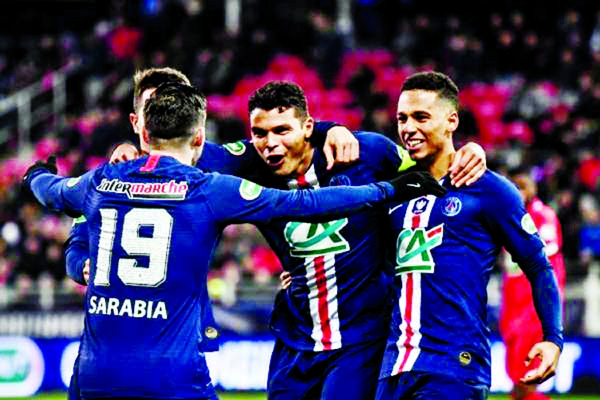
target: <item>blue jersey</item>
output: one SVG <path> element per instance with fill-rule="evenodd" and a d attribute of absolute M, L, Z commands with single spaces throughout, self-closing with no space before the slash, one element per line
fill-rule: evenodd
<path fill-rule="evenodd" d="M 75 219 L 68 238 L 65 243 L 65 257 L 66 271 L 67 275 L 76 282 L 83 285 L 87 285 L 83 275 L 83 271 L 85 263 L 89 258 L 89 251 L 88 247 L 89 243 L 88 227 L 84 216 Z"/>
<path fill-rule="evenodd" d="M 246 150 L 246 146 L 241 147 L 241 143 L 231 143 L 223 146 L 207 142 L 203 150 L 202 158 L 198 163 L 198 167 L 206 171 L 215 171 L 225 174 L 242 175 L 242 171 L 253 170 L 257 172 L 257 168 L 266 167 L 252 146 L 248 147 L 249 151 L 240 153 L 240 149 Z M 81 284 L 86 284 L 83 277 L 84 262 L 89 258 L 88 238 L 88 226 L 84 216 L 75 220 L 65 245 L 66 268 L 67 276 Z M 207 307 L 202 309 L 201 324 L 204 328 L 202 332 L 203 338 L 200 345 L 203 352 L 218 351 L 220 331 L 212 312 L 212 308 Z M 211 160 L 207 163 L 202 163 L 203 159 Z M 210 301 L 207 294 L 206 302 Z M 262 173 L 269 173 L 268 169 Z"/>
<path fill-rule="evenodd" d="M 279 221 L 256 224 L 260 231 L 277 255 L 284 269 L 291 274 L 292 282 L 290 288 L 278 294 L 271 317 L 270 327 L 275 336 L 296 350 L 317 351 L 335 350 L 347 345 L 386 339 L 389 321 L 390 275 L 385 271 L 387 240 L 386 232 L 387 208 L 381 207 L 366 210 L 348 217 L 320 223 L 305 223 L 297 221 Z M 287 188 L 314 188 L 341 185 L 358 185 L 388 179 L 397 175 L 402 166 L 411 161 L 404 151 L 392 141 L 380 134 L 361 132 L 356 134 L 360 147 L 360 158 L 350 166 L 336 167 L 327 171 L 325 158 L 321 150 L 316 147 L 312 165 L 299 179 L 288 180 L 277 177 L 270 173 L 254 173 L 256 168 L 249 168 L 245 177 L 268 187 Z M 238 143 L 237 151 L 241 157 L 254 152 L 254 148 Z M 210 168 L 211 160 L 203 155 L 203 164 Z M 265 164 L 261 159 L 259 164 Z"/>
<path fill-rule="evenodd" d="M 395 189 L 387 182 L 360 187 L 328 188 L 318 191 L 283 191 L 268 189 L 232 176 L 203 172 L 196 168 L 186 166 L 169 157 L 152 156 L 113 166 L 105 165 L 78 178 L 62 178 L 37 170 L 30 179 L 32 192 L 48 208 L 84 214 L 89 225 L 89 242 L 91 266 L 90 281 L 85 300 L 85 320 L 79 356 L 79 386 L 83 397 L 119 397 L 198 398 L 212 396 L 214 392 L 203 354 L 200 349 L 203 309 L 208 307 L 206 281 L 209 263 L 224 226 L 235 223 L 266 223 L 279 219 L 328 220 L 330 213 L 337 218 L 389 199 Z"/>
<path fill-rule="evenodd" d="M 406 371 L 421 371 L 448 374 L 470 383 L 490 386 L 490 346 L 486 310 L 487 298 L 486 287 L 500 250 L 505 247 L 524 269 L 534 288 L 548 287 L 538 291 L 538 304 L 544 301 L 546 310 L 540 316 L 545 326 L 546 338 L 562 346 L 558 289 L 552 277 L 551 267 L 543 252 L 543 244 L 515 186 L 506 179 L 488 170 L 480 180 L 470 186 L 457 189 L 445 182 L 448 192 L 442 199 L 427 195 L 389 208 L 396 249 L 393 259 L 398 296 L 394 306 L 390 336 L 388 340 L 380 377 L 385 378 Z"/>
<path fill-rule="evenodd" d="M 249 178 L 253 180 L 262 179 L 271 175 L 271 171 L 248 140 L 244 140 L 220 145 L 206 141 L 202 155 L 197 165 L 201 169 L 208 172 L 216 172 Z M 66 243 L 66 265 L 67 275 L 76 282 L 84 284 L 83 273 L 84 262 L 89 258 L 88 243 L 88 230 L 84 217 L 74 224 Z M 219 347 L 219 329 L 216 323 L 211 308 L 206 308 L 200 318 L 204 318 L 201 325 L 207 327 L 202 333 L 204 337 L 201 343 L 201 351 L 217 351 Z M 320 121 L 315 123 L 313 135 L 311 136 L 314 146 L 319 147 L 323 145 L 328 130 L 336 124 Z M 404 157 L 405 162 L 410 158 Z"/>

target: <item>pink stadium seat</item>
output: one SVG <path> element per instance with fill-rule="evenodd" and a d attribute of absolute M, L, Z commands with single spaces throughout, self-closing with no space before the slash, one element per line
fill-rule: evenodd
<path fill-rule="evenodd" d="M 534 136 L 533 131 L 525 121 L 514 121 L 506 124 L 506 134 L 508 138 L 516 139 L 524 143 L 529 144 L 533 143 Z"/>

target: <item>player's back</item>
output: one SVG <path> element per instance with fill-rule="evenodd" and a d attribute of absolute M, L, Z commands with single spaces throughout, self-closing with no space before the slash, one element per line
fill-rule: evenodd
<path fill-rule="evenodd" d="M 200 333 L 203 328 L 199 316 L 203 308 L 209 307 L 206 294 L 206 277 L 209 260 L 221 229 L 203 198 L 205 194 L 201 187 L 204 173 L 165 157 L 156 160 L 151 157 L 129 163 L 101 168 L 93 177 L 95 190 L 89 197 L 86 213 L 90 218 L 91 277 L 86 299 L 86 318 L 80 353 L 80 384 L 84 397 L 129 397 L 198 398 L 212 395 L 213 391 L 203 354 L 199 350 Z"/>

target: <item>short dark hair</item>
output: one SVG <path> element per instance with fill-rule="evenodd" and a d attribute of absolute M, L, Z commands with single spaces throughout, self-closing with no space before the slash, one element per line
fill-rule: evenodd
<path fill-rule="evenodd" d="M 200 124 L 204 124 L 206 116 L 206 112 L 207 102 L 205 96 L 198 90 L 192 86 L 173 82 L 168 82 L 159 85 L 155 92 L 146 102 L 144 106 L 144 110 L 145 126 L 151 139 L 160 139 L 169 140 L 178 138 L 186 139 L 194 135 L 194 128 Z"/>
<path fill-rule="evenodd" d="M 271 81 L 255 91 L 248 100 L 248 112 L 251 113 L 256 109 L 271 110 L 277 108 L 280 112 L 290 108 L 295 109 L 295 116 L 304 122 L 309 114 L 305 93 L 301 87 L 291 82 L 281 81 Z"/>
<path fill-rule="evenodd" d="M 182 72 L 176 69 L 169 67 L 161 67 L 159 68 L 154 67 L 136 71 L 133 77 L 133 108 L 136 113 L 141 105 L 141 96 L 145 90 L 157 88 L 161 83 L 170 82 L 175 82 L 189 85 L 191 84 L 187 76 Z"/>
<path fill-rule="evenodd" d="M 423 90 L 436 92 L 441 99 L 444 99 L 450 102 L 457 111 L 459 107 L 459 101 L 458 96 L 459 90 L 457 85 L 446 75 L 440 72 L 432 71 L 425 71 L 416 73 L 408 77 L 404 82 L 401 89 L 401 92 L 412 90 Z"/>

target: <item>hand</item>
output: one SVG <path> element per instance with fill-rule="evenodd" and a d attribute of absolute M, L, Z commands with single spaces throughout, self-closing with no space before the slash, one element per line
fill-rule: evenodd
<path fill-rule="evenodd" d="M 133 144 L 125 142 L 118 145 L 111 154 L 110 161 L 111 164 L 116 164 L 122 162 L 133 160 L 139 158 L 140 155 L 137 149 Z"/>
<path fill-rule="evenodd" d="M 89 284 L 90 268 L 90 259 L 86 259 L 85 263 L 84 261 L 84 266 L 82 272 L 83 278 L 86 285 Z"/>
<path fill-rule="evenodd" d="M 525 365 L 529 366 L 534 358 L 539 357 L 541 361 L 538 367 L 528 372 L 524 377 L 520 379 L 520 382 L 526 384 L 539 384 L 552 377 L 555 373 L 561 351 L 555 343 L 547 341 L 543 341 L 535 344 L 529 352 L 525 361 Z"/>
<path fill-rule="evenodd" d="M 41 170 L 45 170 L 53 174 L 57 174 L 56 156 L 52 156 L 54 155 L 48 157 L 47 161 L 39 160 L 29 167 L 25 173 L 22 180 L 22 186 L 29 191 L 29 180 L 31 175 L 34 171 Z"/>
<path fill-rule="evenodd" d="M 402 174 L 391 180 L 390 183 L 394 186 L 395 192 L 393 200 L 395 201 L 402 202 L 430 194 L 440 197 L 444 196 L 446 193 L 446 189 L 440 185 L 438 181 L 433 176 L 427 172 L 419 171 L 413 171 Z"/>
<path fill-rule="evenodd" d="M 285 290 L 289 288 L 291 285 L 291 280 L 292 282 L 291 275 L 288 271 L 283 271 L 280 275 L 279 277 L 281 286 L 281 289 Z"/>
<path fill-rule="evenodd" d="M 341 126 L 334 126 L 328 130 L 323 149 L 323 151 L 327 161 L 327 170 L 331 169 L 336 164 L 347 164 L 357 160 L 359 157 L 359 144 L 352 132 L 345 127 Z"/>
<path fill-rule="evenodd" d="M 468 186 L 477 181 L 486 172 L 486 157 L 484 149 L 480 145 L 473 142 L 469 142 L 458 150 L 455 155 L 449 169 L 452 186 L 459 187 L 463 185 Z"/>

